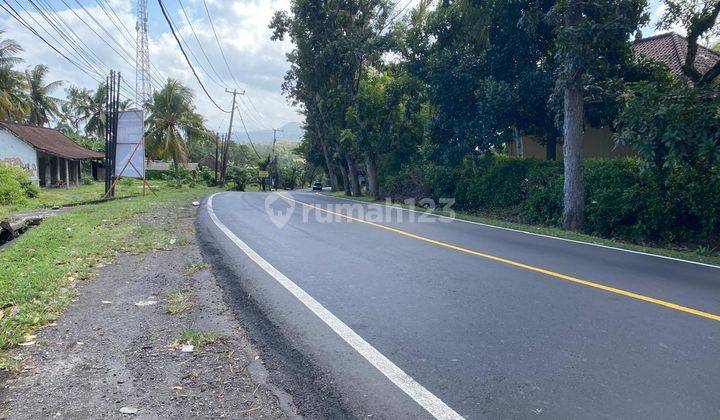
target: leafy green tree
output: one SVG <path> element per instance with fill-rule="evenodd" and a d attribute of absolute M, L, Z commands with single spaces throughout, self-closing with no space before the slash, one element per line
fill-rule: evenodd
<path fill-rule="evenodd" d="M 82 110 L 83 105 L 89 101 L 92 93 L 89 89 L 82 88 L 72 85 L 66 89 L 66 99 L 61 103 L 59 117 L 58 128 L 65 130 L 63 131 L 71 132 L 75 134 L 80 134 L 80 124 L 86 117 Z"/>
<path fill-rule="evenodd" d="M 717 111 L 720 107 L 720 90 L 716 87 L 710 90 L 699 86 L 688 87 L 684 81 L 674 81 L 669 83 L 640 82 L 633 86 L 625 96 L 625 105 L 618 119 L 616 136 L 620 142 L 631 145 L 652 166 L 659 169 L 675 166 L 695 167 L 699 169 L 708 168 L 720 161 L 720 116 Z"/>
<path fill-rule="evenodd" d="M 55 81 L 47 83 L 45 80 L 49 71 L 48 67 L 42 64 L 39 64 L 34 67 L 25 71 L 28 88 L 28 97 L 29 111 L 28 122 L 33 125 L 41 126 L 47 124 L 51 118 L 53 118 L 59 114 L 59 107 L 60 101 L 58 98 L 51 96 L 52 92 L 62 85 L 62 81 Z"/>
<path fill-rule="evenodd" d="M 145 122 L 145 140 L 148 153 L 151 157 L 171 158 L 174 164 L 176 183 L 181 184 L 180 169 L 180 164 L 187 161 L 187 148 L 186 139 L 191 136 L 212 136 L 205 128 L 203 118 L 196 113 L 191 90 L 173 79 L 168 79 L 161 90 L 154 92 L 151 103 L 148 104 L 149 114 Z"/>
<path fill-rule="evenodd" d="M 553 53 L 555 35 L 552 24 L 546 16 L 555 2 L 551 0 L 531 1 L 496 0 L 484 2 L 460 0 L 441 3 L 435 10 L 430 10 L 430 3 L 424 2 L 412 13 L 409 24 L 400 37 L 399 49 L 406 61 L 409 71 L 425 83 L 432 108 L 428 151 L 433 162 L 449 165 L 458 165 L 465 157 L 499 149 L 506 142 L 522 134 L 533 134 L 541 141 L 554 142 L 559 135 L 547 102 L 554 88 L 554 75 L 555 65 Z"/>
<path fill-rule="evenodd" d="M 403 153 L 406 160 L 421 143 L 424 137 L 426 115 L 421 98 L 417 96 L 417 81 L 399 67 L 381 72 L 370 68 L 365 71 L 361 80 L 355 105 L 349 108 L 346 115 L 348 128 L 341 132 L 342 140 L 355 143 L 359 151 L 364 157 L 369 195 L 375 198 L 380 198 L 380 187 L 379 160 L 385 155 L 396 153 Z"/>
<path fill-rule="evenodd" d="M 343 176 L 346 193 L 359 194 L 359 185 L 356 170 L 356 150 L 351 143 L 336 142 L 344 128 L 346 111 L 353 103 L 356 94 L 364 63 L 378 59 L 383 50 L 383 32 L 389 9 L 387 0 L 325 2 L 318 0 L 294 0 L 291 5 L 291 13 L 277 12 L 269 25 L 273 31 L 272 40 L 282 40 L 287 35 L 296 47 L 288 55 L 291 67 L 286 76 L 283 90 L 293 103 L 301 106 L 308 124 L 313 130 L 311 140 L 316 141 L 323 155 L 327 172 L 333 189 L 337 189 L 335 170 L 338 166 Z"/>
<path fill-rule="evenodd" d="M 16 55 L 23 50 L 18 43 L 11 39 L 0 38 L 0 118 L 17 121 L 22 119 L 28 111 L 27 97 L 25 91 L 27 84 L 23 74 L 14 70 L 14 66 L 23 60 Z M 1 38 L 5 31 L 0 31 Z"/>
<path fill-rule="evenodd" d="M 645 9 L 647 5 L 646 0 L 593 0 L 589 1 L 565 0 L 556 5 L 555 13 L 558 31 L 557 44 L 558 79 L 563 92 L 563 135 L 564 179 L 563 228 L 575 230 L 581 229 L 585 222 L 585 197 L 582 137 L 585 120 L 585 96 L 593 81 L 603 81 L 612 77 L 633 59 L 629 38 L 648 18 Z"/>
<path fill-rule="evenodd" d="M 77 99 L 77 110 L 85 124 L 84 129 L 85 133 L 89 135 L 93 135 L 99 138 L 103 138 L 105 130 L 106 121 L 105 114 L 105 105 L 107 93 L 107 87 L 105 83 L 101 83 L 95 91 L 86 95 L 81 93 Z"/>

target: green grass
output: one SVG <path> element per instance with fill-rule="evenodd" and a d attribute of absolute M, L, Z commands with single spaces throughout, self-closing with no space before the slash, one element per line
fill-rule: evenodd
<path fill-rule="evenodd" d="M 701 247 L 695 250 L 665 248 L 636 244 L 614 239 L 600 237 L 577 232 L 564 230 L 556 227 L 529 225 L 488 217 L 459 212 L 455 212 L 455 218 L 470 221 L 544 235 L 590 243 L 597 244 L 670 257 L 711 264 L 720 265 L 720 255 Z M 324 193 L 333 196 L 363 202 L 387 204 L 385 200 L 375 200 L 371 197 L 366 196 L 354 197 L 346 197 L 343 191 Z M 448 216 L 449 214 L 436 208 L 434 214 Z M 408 208 L 409 206 L 399 203 L 393 203 L 390 205 L 401 208 Z"/>
<path fill-rule="evenodd" d="M 101 199 L 104 194 L 104 183 L 96 182 L 91 185 L 85 185 L 69 188 L 41 188 L 39 196 L 28 200 L 27 204 L 17 205 L 0 205 L 0 220 L 11 214 L 46 208 L 51 208 L 58 205 L 69 204 Z M 141 194 L 141 184 L 137 181 L 133 180 L 132 184 L 125 183 L 116 187 L 116 197 Z"/>
<path fill-rule="evenodd" d="M 203 262 L 187 262 L 185 265 L 185 274 L 189 276 L 193 275 L 199 271 L 210 268 L 210 264 Z"/>
<path fill-rule="evenodd" d="M 189 329 L 181 332 L 180 338 L 174 343 L 173 347 L 178 347 L 184 344 L 189 344 L 194 345 L 195 349 L 199 349 L 205 346 L 213 343 L 219 339 L 219 335 L 213 332 L 209 332 L 193 329 Z"/>
<path fill-rule="evenodd" d="M 165 299 L 166 303 L 164 306 L 164 311 L 169 314 L 174 315 L 183 313 L 188 311 L 193 308 L 193 303 L 189 292 L 175 291 L 167 294 Z"/>
<path fill-rule="evenodd" d="M 188 213 L 192 207 L 191 201 L 218 190 L 214 188 L 177 188 L 159 187 L 156 196 L 149 194 L 144 197 L 138 197 L 73 208 L 64 213 L 48 218 L 0 250 L 0 316 L 0 368 L 3 367 L 2 356 L 4 352 L 20 343 L 25 335 L 56 318 L 61 311 L 75 295 L 74 287 L 77 282 L 93 276 L 99 263 L 109 264 L 120 252 L 138 253 L 154 249 L 167 249 L 172 246 L 171 239 L 175 238 L 175 245 L 190 242 L 187 231 L 177 231 L 178 227 L 171 218 L 161 218 L 162 222 L 147 220 L 148 212 L 162 208 L 169 212 L 182 211 L 177 208 L 184 207 Z"/>

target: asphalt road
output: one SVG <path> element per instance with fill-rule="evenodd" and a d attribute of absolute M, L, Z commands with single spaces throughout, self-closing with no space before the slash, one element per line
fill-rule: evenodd
<path fill-rule="evenodd" d="M 468 418 L 720 418 L 720 268 L 661 258 L 458 221 L 441 220 L 383 206 L 356 203 L 309 192 L 262 193 L 227 193 L 216 194 L 198 215 L 198 231 L 206 250 L 224 273 L 229 295 L 237 297 L 237 305 L 251 306 L 264 320 L 254 333 L 271 335 L 268 346 L 282 346 L 275 368 L 286 367 L 294 372 L 283 384 L 314 417 L 342 417 L 417 418 L 462 416 Z M 348 339 L 342 324 L 362 340 Z M 313 379 L 298 386 L 306 375 Z M 308 304 L 307 295 L 319 305 Z"/>

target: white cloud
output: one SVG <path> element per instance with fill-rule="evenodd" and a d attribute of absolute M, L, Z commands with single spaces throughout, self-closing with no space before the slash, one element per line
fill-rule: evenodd
<path fill-rule="evenodd" d="M 184 0 L 184 4 L 198 38 L 212 66 L 206 60 L 177 2 L 164 1 L 166 8 L 195 57 L 189 55 L 204 84 L 212 96 L 225 110 L 230 108 L 231 95 L 225 93 L 224 87 L 233 88 L 236 80 L 239 89 L 246 90 L 258 112 L 243 98 L 239 104 L 246 124 L 249 130 L 279 126 L 287 122 L 301 120 L 301 116 L 288 104 L 279 90 L 288 66 L 284 55 L 291 49 L 290 42 L 271 42 L 268 25 L 275 10 L 289 8 L 289 0 L 236 0 L 232 1 L 206 0 L 216 31 L 234 78 L 230 76 L 215 39 L 201 0 Z M 192 74 L 157 6 L 149 4 L 150 48 L 150 60 L 163 76 L 177 79 L 193 89 L 198 110 L 208 121 L 208 127 L 226 131 L 228 119 L 207 98 Z M 96 29 L 99 34 L 105 35 L 80 8 L 60 11 L 59 15 L 77 34 L 90 49 L 95 52 L 107 68 L 119 69 L 127 83 L 127 95 L 135 83 L 135 71 L 130 63 L 134 63 L 134 50 L 111 24 L 100 7 L 86 3 L 85 8 L 114 35 L 115 39 L 122 42 L 131 55 L 124 60 L 77 17 L 76 13 Z M 51 79 L 62 80 L 88 88 L 96 88 L 97 81 L 78 70 L 2 10 L 0 14 L 0 24 L 6 31 L 5 36 L 17 40 L 23 47 L 24 67 L 41 63 L 49 66 Z M 111 0 L 110 4 L 128 28 L 134 40 L 134 0 Z M 36 11 L 28 4 L 29 14 L 21 13 L 34 28 L 48 27 L 53 37 L 38 29 L 51 43 L 63 45 L 60 49 L 64 52 L 69 49 Z M 80 64 L 84 60 L 71 50 L 67 54 Z M 241 130 L 240 120 L 236 119 L 236 131 Z M 98 80 L 104 80 L 104 76 L 94 76 Z M 217 84 L 210 78 L 219 79 Z"/>

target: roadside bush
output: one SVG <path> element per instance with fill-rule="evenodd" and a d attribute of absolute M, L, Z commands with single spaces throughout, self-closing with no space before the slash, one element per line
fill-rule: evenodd
<path fill-rule="evenodd" d="M 27 198 L 31 198 L 36 197 L 39 193 L 39 189 L 23 169 L 2 163 L 0 163 L 0 204 L 4 205 L 23 204 L 27 202 Z"/>
<path fill-rule="evenodd" d="M 249 170 L 245 168 L 238 166 L 232 165 L 227 167 L 226 176 L 227 180 L 233 182 L 233 190 L 238 191 L 245 191 L 246 185 L 249 181 L 251 177 L 251 174 Z"/>
<path fill-rule="evenodd" d="M 588 159 L 585 163 L 586 203 L 586 233 L 638 242 L 671 243 L 704 243 L 717 246 L 720 240 L 720 165 L 709 167 L 679 165 L 663 168 L 647 168 L 639 159 Z M 562 162 L 545 161 L 504 157 L 486 157 L 474 162 L 465 162 L 460 169 L 449 169 L 427 164 L 404 167 L 399 174 L 387 180 L 383 191 L 394 199 L 430 197 L 455 197 L 457 209 L 526 223 L 560 226 L 563 196 L 563 171 Z"/>

